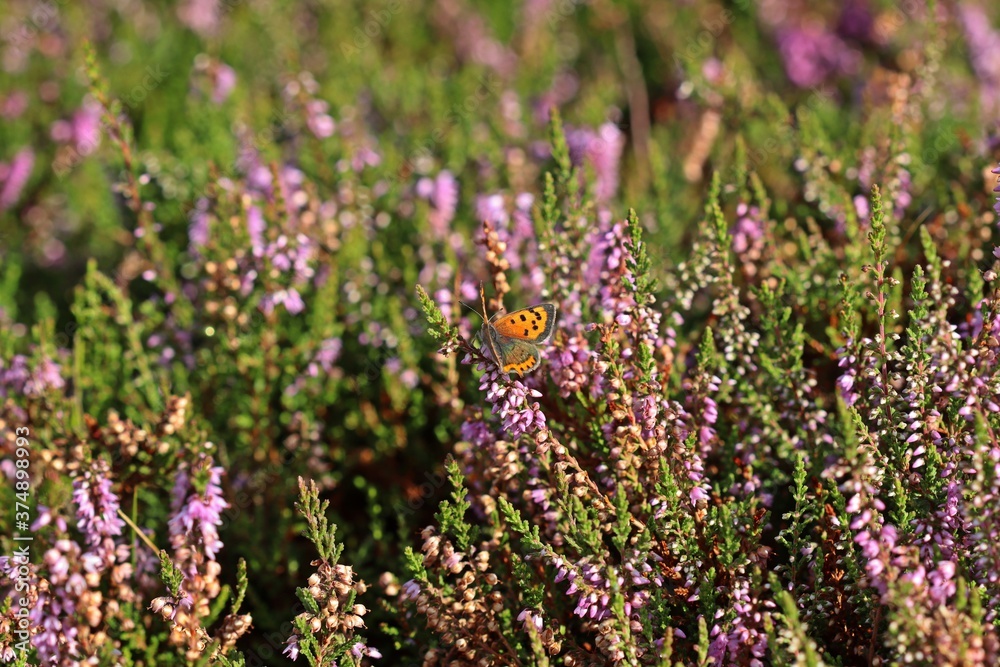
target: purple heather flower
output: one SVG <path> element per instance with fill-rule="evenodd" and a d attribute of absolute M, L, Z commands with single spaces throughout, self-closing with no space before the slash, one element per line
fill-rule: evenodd
<path fill-rule="evenodd" d="M 262 210 L 257 206 L 250 206 L 247 211 L 247 230 L 251 244 L 251 251 L 255 257 L 261 257 L 264 252 L 264 233 L 267 227 L 267 224 L 263 217 Z"/>
<path fill-rule="evenodd" d="M 973 70 L 979 79 L 983 112 L 989 117 L 995 117 L 1000 108 L 1000 42 L 1000 32 L 991 28 L 991 20 L 982 7 L 971 3 L 963 3 L 958 8 L 959 20 L 964 32 Z"/>
<path fill-rule="evenodd" d="M 99 146 L 101 139 L 101 129 L 100 120 L 102 111 L 100 105 L 92 101 L 86 101 L 74 114 L 71 121 L 74 146 L 78 153 L 82 155 L 87 155 L 93 152 Z"/>
<path fill-rule="evenodd" d="M 566 130 L 566 138 L 572 161 L 578 165 L 589 164 L 593 169 L 597 180 L 595 192 L 598 203 L 606 203 L 614 197 L 618 187 L 620 161 L 625 147 L 625 136 L 614 123 L 608 122 L 601 125 L 596 132 L 587 128 Z"/>
<path fill-rule="evenodd" d="M 852 347 L 850 340 L 845 346 L 837 350 L 838 359 L 838 367 L 845 369 L 843 374 L 836 381 L 838 391 L 843 399 L 847 407 L 852 407 L 859 397 L 858 392 L 854 389 L 854 385 L 857 379 L 858 370 L 857 365 L 857 357 L 852 353 L 846 351 Z"/>
<path fill-rule="evenodd" d="M 460 428 L 461 438 L 476 448 L 481 448 L 492 444 L 496 441 L 496 437 L 492 429 L 487 424 L 480 420 L 468 420 L 463 423 Z"/>
<path fill-rule="evenodd" d="M 540 631 L 543 629 L 543 621 L 541 615 L 530 609 L 526 608 L 518 614 L 517 621 L 522 623 L 526 631 L 529 627 L 534 627 L 535 630 Z"/>
<path fill-rule="evenodd" d="M 112 490 L 107 463 L 99 461 L 73 481 L 73 498 L 77 508 L 78 527 L 84 535 L 86 543 L 92 552 L 99 557 L 101 569 L 114 562 L 114 554 L 115 546 L 113 538 L 121 534 L 125 524 L 118 515 L 119 499 Z"/>
<path fill-rule="evenodd" d="M 285 648 L 282 653 L 291 660 L 296 662 L 300 653 L 299 644 L 299 638 L 297 634 L 291 634 L 287 640 Z"/>
<path fill-rule="evenodd" d="M 27 94 L 23 91 L 19 90 L 15 90 L 0 100 L 0 116 L 7 120 L 14 120 L 21 116 L 28 108 L 29 102 Z"/>
<path fill-rule="evenodd" d="M 445 238 L 456 211 L 459 199 L 459 185 L 453 174 L 447 170 L 443 170 L 434 178 L 423 177 L 419 180 L 416 187 L 416 192 L 418 196 L 430 202 L 433 208 L 430 213 L 429 218 L 431 229 L 438 238 Z"/>
<path fill-rule="evenodd" d="M 576 595 L 577 603 L 573 613 L 581 618 L 600 621 L 611 616 L 611 586 L 607 576 L 614 576 L 618 588 L 625 598 L 624 609 L 626 616 L 631 616 L 634 611 L 644 606 L 649 601 L 649 591 L 644 589 L 650 585 L 663 586 L 663 579 L 647 560 L 637 560 L 636 554 L 628 555 L 621 569 L 613 566 L 595 564 L 587 557 L 574 564 L 569 564 L 558 556 L 552 557 L 551 562 L 556 570 L 555 583 L 569 581 L 566 595 Z M 655 554 L 648 554 L 648 558 L 658 562 L 660 558 Z"/>
<path fill-rule="evenodd" d="M 6 210 L 12 207 L 17 201 L 30 176 L 34 163 L 35 158 L 34 151 L 29 147 L 25 147 L 16 153 L 10 163 L 0 163 L 0 211 Z"/>
<path fill-rule="evenodd" d="M 517 440 L 521 435 L 544 429 L 546 425 L 546 419 L 538 402 L 529 402 L 529 399 L 541 397 L 541 393 L 536 390 L 528 388 L 521 380 L 505 381 L 497 368 L 493 367 L 483 375 L 480 386 L 480 390 L 486 391 L 486 400 L 493 405 L 493 414 L 498 415 L 502 421 L 502 428 L 511 440 Z"/>
<path fill-rule="evenodd" d="M 333 135 L 336 129 L 336 123 L 332 116 L 328 114 L 329 105 L 326 101 L 315 99 L 307 102 L 305 106 L 306 118 L 306 122 L 309 129 L 317 138 L 324 139 Z"/>
<path fill-rule="evenodd" d="M 812 88 L 821 84 L 830 77 L 853 73 L 858 67 L 860 60 L 859 54 L 842 41 L 837 35 L 820 26 L 807 26 L 799 28 L 791 28 L 780 31 L 777 39 L 779 49 L 789 80 L 795 85 L 802 88 Z"/>
<path fill-rule="evenodd" d="M 1000 165 L 999 165 L 991 169 L 991 173 L 998 175 L 997 176 L 997 180 L 998 184 L 994 187 L 993 192 L 1000 193 Z M 1000 194 L 997 195 L 996 200 L 993 208 L 999 218 L 1000 216 Z M 1000 225 L 1000 221 L 998 221 L 998 225 Z"/>
<path fill-rule="evenodd" d="M 305 304 L 298 291 L 294 288 L 283 289 L 267 294 L 261 299 L 260 306 L 262 311 L 266 314 L 270 315 L 275 310 L 276 306 L 283 305 L 288 313 L 292 315 L 297 315 L 305 310 Z"/>
<path fill-rule="evenodd" d="M 477 221 L 488 221 L 492 224 L 505 227 L 509 219 L 508 215 L 502 194 L 497 193 L 489 195 L 479 195 L 476 200 L 475 208 Z"/>
<path fill-rule="evenodd" d="M 743 255 L 752 249 L 760 245 L 764 235 L 763 221 L 760 217 L 760 210 L 757 206 L 752 207 L 741 201 L 736 210 L 737 220 L 731 230 L 733 251 L 738 255 Z"/>
<path fill-rule="evenodd" d="M 222 523 L 222 511 L 230 506 L 222 497 L 220 482 L 223 469 L 220 465 L 208 469 L 208 480 L 203 494 L 197 493 L 192 485 L 189 471 L 181 470 L 177 475 L 172 498 L 172 516 L 168 523 L 170 532 L 172 546 L 177 549 L 194 544 L 200 546 L 208 560 L 215 560 L 216 555 L 223 545 L 218 534 L 218 528 Z"/>
<path fill-rule="evenodd" d="M 203 36 L 212 35 L 218 27 L 221 16 L 221 9 L 219 0 L 186 0 L 177 10 L 178 17 L 183 24 Z"/>
<path fill-rule="evenodd" d="M 36 508 L 38 513 L 35 520 L 30 527 L 32 532 L 36 531 L 42 527 L 52 524 L 62 534 L 66 533 L 68 527 L 65 519 L 61 516 L 53 513 L 51 509 L 46 506 L 40 505 Z"/>
<path fill-rule="evenodd" d="M 367 646 L 361 642 L 356 642 L 352 647 L 350 651 L 352 655 L 355 659 L 360 660 L 362 657 L 367 656 L 374 658 L 381 658 L 382 656 L 378 650 Z"/>
<path fill-rule="evenodd" d="M 866 42 L 871 38 L 874 25 L 874 18 L 870 8 L 865 0 L 849 0 L 842 6 L 837 26 L 837 33 L 844 38 L 860 42 Z"/>
<path fill-rule="evenodd" d="M 853 198 L 853 202 L 858 220 L 863 222 L 868 220 L 870 214 L 869 201 L 868 197 L 861 195 L 857 195 Z"/>
<path fill-rule="evenodd" d="M 235 70 L 231 67 L 220 62 L 214 69 L 213 76 L 213 88 L 211 98 L 213 103 L 217 104 L 222 104 L 229 96 L 236 86 L 237 78 Z"/>
<path fill-rule="evenodd" d="M 361 172 L 365 167 L 372 166 L 378 166 L 382 160 L 381 155 L 369 146 L 361 146 L 354 154 L 351 161 L 352 169 L 356 172 Z"/>
<path fill-rule="evenodd" d="M 65 386 L 65 382 L 61 375 L 61 366 L 48 358 L 43 358 L 35 369 L 29 368 L 28 358 L 23 355 L 14 355 L 7 366 L 0 358 L 0 397 L 5 397 L 10 394 L 23 395 L 30 397 L 39 397 L 51 390 L 59 390 Z"/>
<path fill-rule="evenodd" d="M 593 371 L 592 365 L 597 356 L 595 352 L 589 349 L 589 343 L 582 335 L 576 335 L 567 341 L 566 345 L 549 356 L 550 373 L 558 388 L 561 396 L 565 398 L 576 392 L 592 387 L 596 390 L 600 386 L 589 382 Z"/>
<path fill-rule="evenodd" d="M 420 585 L 414 580 L 410 580 L 402 585 L 400 595 L 401 599 L 413 601 L 417 599 L 421 592 Z"/>
<path fill-rule="evenodd" d="M 61 143 L 72 142 L 74 149 L 78 155 L 83 156 L 89 155 L 99 146 L 101 139 L 101 106 L 88 99 L 79 109 L 75 111 L 70 120 L 61 120 L 54 122 L 49 133 L 53 140 Z"/>
<path fill-rule="evenodd" d="M 189 247 L 193 252 L 209 243 L 210 234 L 209 225 L 210 216 L 208 212 L 209 200 L 205 197 L 199 198 L 190 214 L 190 222 L 188 230 L 189 242 Z"/>

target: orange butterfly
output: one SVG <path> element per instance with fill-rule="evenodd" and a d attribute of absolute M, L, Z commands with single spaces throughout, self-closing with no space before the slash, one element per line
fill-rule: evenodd
<path fill-rule="evenodd" d="M 488 320 L 486 318 L 485 296 L 481 294 L 483 301 L 483 310 L 484 324 L 479 336 L 480 341 L 485 341 L 503 373 L 516 372 L 520 377 L 536 368 L 540 362 L 540 354 L 536 345 L 546 342 L 553 332 L 556 318 L 556 306 L 551 303 L 545 303 L 507 313 L 498 313 Z"/>

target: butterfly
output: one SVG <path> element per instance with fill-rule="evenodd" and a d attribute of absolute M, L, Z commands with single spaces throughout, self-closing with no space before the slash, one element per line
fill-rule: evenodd
<path fill-rule="evenodd" d="M 490 320 L 486 319 L 485 299 L 483 296 L 483 308 L 484 324 L 479 336 L 480 341 L 485 341 L 503 373 L 509 376 L 510 372 L 516 372 L 520 377 L 536 368 L 540 362 L 540 354 L 536 345 L 543 343 L 549 339 L 554 329 L 556 317 L 556 306 L 551 303 L 545 303 L 507 313 L 496 313 Z"/>

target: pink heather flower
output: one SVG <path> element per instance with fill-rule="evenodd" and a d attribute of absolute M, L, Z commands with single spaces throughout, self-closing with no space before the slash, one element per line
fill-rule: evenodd
<path fill-rule="evenodd" d="M 477 222 L 488 221 L 496 225 L 505 227 L 509 219 L 508 215 L 502 194 L 497 193 L 489 195 L 478 195 L 476 202 L 476 218 Z"/>
<path fill-rule="evenodd" d="M 421 590 L 419 584 L 414 580 L 408 580 L 401 588 L 400 598 L 404 600 L 416 600 L 420 594 Z"/>
<path fill-rule="evenodd" d="M 991 28 L 991 21 L 982 7 L 971 3 L 963 3 L 958 7 L 959 21 L 965 34 L 972 67 L 980 82 L 981 97 L 983 110 L 986 115 L 995 117 L 1000 108 L 1000 60 L 997 56 L 1000 51 L 1000 32 Z"/>
<path fill-rule="evenodd" d="M 14 355 L 8 365 L 0 358 L 0 398 L 5 397 L 9 394 L 39 397 L 51 390 L 60 390 L 65 386 L 65 382 L 61 375 L 61 366 L 48 358 L 43 359 L 35 369 L 29 368 L 28 358 L 23 355 Z"/>
<path fill-rule="evenodd" d="M 9 209 L 16 203 L 31 174 L 35 158 L 33 150 L 29 147 L 25 147 L 16 153 L 10 163 L 0 163 L 0 211 Z"/>
<path fill-rule="evenodd" d="M 368 656 L 374 658 L 381 658 L 382 656 L 378 650 L 367 646 L 361 642 L 356 642 L 352 647 L 350 651 L 352 655 L 355 659 L 360 661 L 361 657 Z"/>
<path fill-rule="evenodd" d="M 333 135 L 336 129 L 336 123 L 332 117 L 328 113 L 329 105 L 326 101 L 313 99 L 307 102 L 305 107 L 307 128 L 318 138 L 324 139 Z"/>
<path fill-rule="evenodd" d="M 860 56 L 835 34 L 820 26 L 808 26 L 800 28 L 794 28 L 781 31 L 778 36 L 778 45 L 788 78 L 795 85 L 801 88 L 812 88 L 818 86 L 830 77 L 853 73 L 859 66 Z"/>
<path fill-rule="evenodd" d="M 213 77 L 213 88 L 211 98 L 213 103 L 217 104 L 222 104 L 229 96 L 236 86 L 237 78 L 235 70 L 227 65 L 220 63 L 214 68 Z"/>
<path fill-rule="evenodd" d="M 185 470 L 178 472 L 173 492 L 172 509 L 173 516 L 168 523 L 172 545 L 175 549 L 194 544 L 201 546 L 207 559 L 214 560 L 216 555 L 223 545 L 218 534 L 218 528 L 222 523 L 222 511 L 230 506 L 222 497 L 220 482 L 223 469 L 220 465 L 208 469 L 208 480 L 203 494 L 197 493 L 192 485 L 189 471 Z"/>
<path fill-rule="evenodd" d="M 459 185 L 453 174 L 447 170 L 443 170 L 433 179 L 426 177 L 419 179 L 415 190 L 418 196 L 430 202 L 432 206 L 429 218 L 431 229 L 438 238 L 445 238 L 458 206 L 459 196 Z"/>
<path fill-rule="evenodd" d="M 54 525 L 61 534 L 66 533 L 68 528 L 66 521 L 62 516 L 54 514 L 50 507 L 39 505 L 37 509 L 38 513 L 36 519 L 30 526 L 31 531 L 34 532 L 47 525 Z"/>
<path fill-rule="evenodd" d="M 374 167 L 379 165 L 382 159 L 380 154 L 373 149 L 367 146 L 363 146 L 354 153 L 351 162 L 352 169 L 356 172 L 361 172 L 365 167 L 370 166 Z"/>
<path fill-rule="evenodd" d="M 516 440 L 525 433 L 531 433 L 545 428 L 546 420 L 538 402 L 529 402 L 530 398 L 541 397 L 541 393 L 524 385 L 520 380 L 504 381 L 499 370 L 493 367 L 483 375 L 479 389 L 487 392 L 486 398 L 493 406 L 492 412 L 500 417 L 503 429 L 511 440 Z"/>
<path fill-rule="evenodd" d="M 259 257 L 263 256 L 265 244 L 264 243 L 264 235 L 267 225 L 261 210 L 258 206 L 251 206 L 247 211 L 247 230 L 250 240 L 252 253 L 255 257 Z"/>
<path fill-rule="evenodd" d="M 0 116 L 7 120 L 14 120 L 19 117 L 27 110 L 29 102 L 27 94 L 23 91 L 18 90 L 12 92 L 2 99 L 0 99 Z"/>
<path fill-rule="evenodd" d="M 762 244 L 764 233 L 763 221 L 760 217 L 759 208 L 755 206 L 751 207 L 741 201 L 736 210 L 737 220 L 731 230 L 733 251 L 738 255 L 743 255 L 752 249 Z"/>
<path fill-rule="evenodd" d="M 617 191 L 619 179 L 619 167 L 625 144 L 625 135 L 614 123 L 608 122 L 603 124 L 595 131 L 588 129 L 568 129 L 565 135 L 573 163 L 578 165 L 589 164 L 593 169 L 597 180 L 595 192 L 598 203 L 606 203 L 614 197 Z"/>
<path fill-rule="evenodd" d="M 855 355 L 847 353 L 847 346 L 838 349 L 837 353 L 839 358 L 838 366 L 846 370 L 836 381 L 838 391 L 845 402 L 847 408 L 853 406 L 860 396 L 853 388 L 857 378 L 857 359 Z"/>
<path fill-rule="evenodd" d="M 125 523 L 118 515 L 119 499 L 112 490 L 108 465 L 99 459 L 85 472 L 73 481 L 73 500 L 77 507 L 78 528 L 84 535 L 86 543 L 92 552 L 100 558 L 100 569 L 113 563 L 115 546 L 113 538 L 122 534 Z"/>
<path fill-rule="evenodd" d="M 194 252 L 203 247 L 209 242 L 210 236 L 209 224 L 210 216 L 208 212 L 209 200 L 205 197 L 199 198 L 190 214 L 190 221 L 188 229 L 189 243 L 189 249 Z"/>
<path fill-rule="evenodd" d="M 101 106 L 94 101 L 88 100 L 73 115 L 71 123 L 72 127 L 72 138 L 76 151 L 81 155 L 89 155 L 100 145 L 101 137 Z"/>
<path fill-rule="evenodd" d="M 496 441 L 496 437 L 491 428 L 485 422 L 478 420 L 470 420 L 463 423 L 460 428 L 461 438 L 475 447 L 479 448 L 488 446 L 492 444 Z"/>
<path fill-rule="evenodd" d="M 994 187 L 993 192 L 1000 193 L 1000 164 L 991 170 L 991 173 L 998 175 L 997 181 L 998 183 L 996 187 Z M 996 200 L 993 208 L 997 215 L 1000 216 L 1000 194 L 997 195 Z M 1000 221 L 998 221 L 998 225 L 1000 225 Z"/>
<path fill-rule="evenodd" d="M 853 203 L 855 208 L 856 214 L 859 221 L 866 221 L 870 214 L 869 201 L 868 197 L 861 195 L 856 195 L 853 199 Z"/>
<path fill-rule="evenodd" d="M 522 623 L 526 631 L 528 630 L 529 626 L 533 626 L 539 633 L 543 628 L 543 622 L 542 617 L 533 610 L 526 608 L 518 614 L 517 621 Z"/>
<path fill-rule="evenodd" d="M 291 634 L 286 642 L 286 646 L 282 653 L 292 661 L 297 661 L 300 652 L 299 647 L 299 639 L 297 634 Z"/>
<path fill-rule="evenodd" d="M 183 24 L 203 36 L 212 35 L 218 27 L 221 16 L 221 9 L 219 0 L 186 0 L 177 10 L 178 17 Z"/>

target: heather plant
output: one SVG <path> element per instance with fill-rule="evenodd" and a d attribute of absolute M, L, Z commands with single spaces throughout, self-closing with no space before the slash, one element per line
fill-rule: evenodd
<path fill-rule="evenodd" d="M 0 20 L 0 433 L 4 509 L 0 514 L 0 663 L 18 665 L 992 665 L 1000 663 L 1000 296 L 998 107 L 1000 15 L 986 2 L 680 3 L 530 0 L 516 6 L 445 0 L 421 2 L 44 2 L 12 0 Z M 530 373 L 504 373 L 483 318 L 552 303 L 556 324 Z"/>

